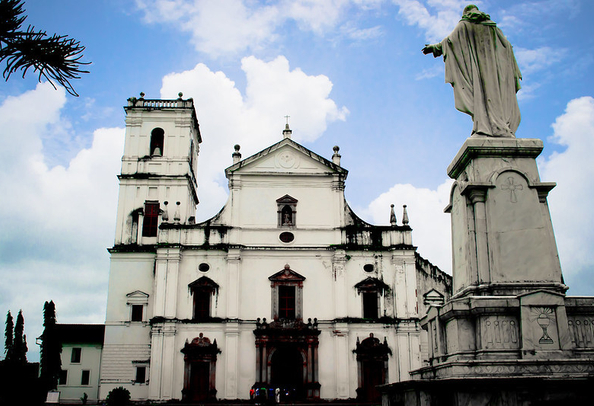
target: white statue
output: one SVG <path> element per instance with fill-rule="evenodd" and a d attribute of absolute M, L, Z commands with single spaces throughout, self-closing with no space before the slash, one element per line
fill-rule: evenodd
<path fill-rule="evenodd" d="M 421 52 L 425 54 L 432 53 L 435 58 L 443 54 L 445 65 L 445 81 L 453 86 L 456 109 L 472 116 L 474 122 L 472 135 L 499 137 L 515 137 L 515 132 L 520 122 L 520 114 L 516 94 L 520 87 L 521 74 L 514 56 L 512 46 L 488 14 L 479 11 L 475 5 L 468 5 L 464 10 L 462 18 L 452 33 L 438 44 L 426 45 Z"/>

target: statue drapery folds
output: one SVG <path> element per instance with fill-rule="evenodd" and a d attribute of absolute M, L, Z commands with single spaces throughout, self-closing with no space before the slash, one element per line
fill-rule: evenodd
<path fill-rule="evenodd" d="M 432 53 L 436 57 L 443 54 L 445 65 L 445 81 L 453 86 L 456 109 L 470 115 L 474 122 L 472 135 L 479 135 L 497 137 L 515 137 L 515 132 L 520 122 L 520 114 L 516 94 L 520 87 L 521 74 L 516 61 L 511 44 L 487 14 L 480 12 L 476 6 L 470 5 L 465 8 L 463 17 L 451 34 L 438 44 L 426 45 L 422 53 Z"/>

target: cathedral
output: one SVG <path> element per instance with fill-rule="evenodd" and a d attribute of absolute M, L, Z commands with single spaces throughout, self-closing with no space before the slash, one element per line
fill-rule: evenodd
<path fill-rule="evenodd" d="M 430 304 L 448 301 L 452 288 L 452 278 L 416 253 L 405 205 L 398 219 L 392 205 L 389 226 L 371 225 L 356 216 L 345 200 L 344 191 L 348 171 L 341 166 L 338 146 L 329 160 L 293 141 L 288 123 L 276 143 L 243 160 L 237 144 L 225 172 L 229 188 L 228 201 L 218 214 L 205 222 L 197 222 L 199 154 L 202 137 L 192 99 L 148 100 L 142 95 L 127 102 L 125 144 L 121 170 L 115 241 L 112 248 L 105 329 L 98 380 L 98 399 L 104 399 L 116 386 L 128 389 L 133 400 L 205 402 L 215 400 L 249 399 L 255 390 L 282 388 L 284 396 L 297 400 L 340 399 L 379 400 L 377 385 L 410 380 L 409 371 L 423 367 L 427 352 L 427 339 L 418 322 Z"/>

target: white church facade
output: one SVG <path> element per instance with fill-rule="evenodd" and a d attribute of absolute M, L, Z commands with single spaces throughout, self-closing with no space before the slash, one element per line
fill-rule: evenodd
<path fill-rule="evenodd" d="M 378 400 L 377 385 L 410 379 L 409 371 L 422 367 L 427 345 L 419 323 L 428 302 L 448 300 L 452 291 L 451 278 L 417 254 L 405 208 L 399 225 L 392 207 L 391 226 L 373 226 L 356 217 L 346 202 L 344 192 L 348 171 L 341 167 L 337 146 L 328 160 L 292 140 L 288 124 L 279 142 L 242 161 L 238 145 L 225 172 L 229 185 L 229 200 L 217 215 L 201 224 L 195 222 L 198 194 L 199 149 L 201 136 L 192 99 L 175 100 L 129 99 L 126 109 L 125 147 L 122 162 L 115 242 L 110 251 L 111 258 L 107 310 L 101 365 L 99 399 L 104 399 L 112 388 L 123 386 L 130 391 L 133 400 L 180 400 L 200 402 L 218 399 L 247 399 L 253 387 L 283 387 L 299 400 L 344 399 Z"/>

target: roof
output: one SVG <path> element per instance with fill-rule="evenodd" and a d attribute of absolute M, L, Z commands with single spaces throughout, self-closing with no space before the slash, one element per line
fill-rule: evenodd
<path fill-rule="evenodd" d="M 225 169 L 225 172 L 227 176 L 231 173 L 274 152 L 287 145 L 291 146 L 305 155 L 326 166 L 333 171 L 343 174 L 345 179 L 349 171 L 310 150 L 289 138 L 284 138 L 284 139 L 272 145 L 249 157 L 244 159 Z"/>
<path fill-rule="evenodd" d="M 58 338 L 62 344 L 70 343 L 75 344 L 103 344 L 105 327 L 105 324 L 57 324 L 56 326 Z"/>

